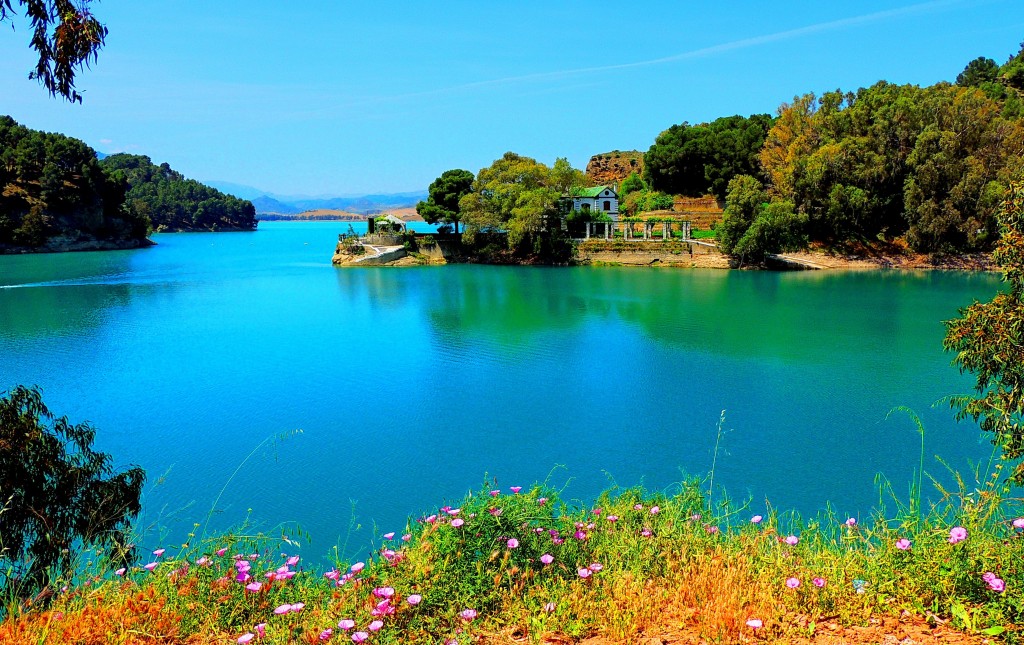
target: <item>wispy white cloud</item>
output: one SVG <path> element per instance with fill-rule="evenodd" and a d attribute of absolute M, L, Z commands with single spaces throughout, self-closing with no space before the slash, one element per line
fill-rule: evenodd
<path fill-rule="evenodd" d="M 669 64 L 689 60 L 711 57 L 716 55 L 812 35 L 933 12 L 963 4 L 971 0 L 933 0 L 930 1 L 853 17 L 839 19 L 773 33 L 741 39 L 657 58 L 638 61 L 587 67 L 574 68 L 491 79 L 460 84 L 431 90 L 388 97 L 389 100 L 430 96 L 480 88 L 538 81 L 560 80 L 571 77 Z"/>

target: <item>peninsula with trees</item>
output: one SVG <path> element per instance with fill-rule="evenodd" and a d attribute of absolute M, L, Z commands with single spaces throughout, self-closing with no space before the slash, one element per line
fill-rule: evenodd
<path fill-rule="evenodd" d="M 479 262 L 564 264 L 585 261 L 590 249 L 657 242 L 671 253 L 693 252 L 693 241 L 714 246 L 734 266 L 761 266 L 787 252 L 813 252 L 820 258 L 859 259 L 882 266 L 902 263 L 958 267 L 991 267 L 991 251 L 999 238 L 996 214 L 1013 180 L 1024 178 L 1024 47 L 1001 65 L 986 57 L 970 61 L 953 83 L 942 82 L 926 87 L 880 82 L 853 92 L 807 93 L 781 105 L 776 115 L 727 116 L 702 124 L 678 123 L 660 133 L 646 153 L 617 151 L 594 156 L 585 174 L 562 157 L 550 166 L 511 151 L 475 174 L 465 169 L 446 170 L 431 186 L 428 199 L 416 206 L 426 221 L 441 224 L 448 245 L 459 248 L 449 256 Z M 575 209 L 573 197 L 604 183 L 616 191 L 619 213 Z M 594 222 L 614 229 L 607 239 L 590 239 Z M 703 200 L 719 207 L 694 210 Z"/>
<path fill-rule="evenodd" d="M 184 177 L 165 163 L 158 166 L 145 156 L 118 154 L 99 159 L 96 152 L 82 141 L 60 134 L 29 129 L 8 116 L 0 116 L 0 253 L 43 252 L 137 248 L 152 245 L 147 236 L 153 231 L 250 231 L 256 228 L 255 210 L 249 200 L 241 200 Z"/>

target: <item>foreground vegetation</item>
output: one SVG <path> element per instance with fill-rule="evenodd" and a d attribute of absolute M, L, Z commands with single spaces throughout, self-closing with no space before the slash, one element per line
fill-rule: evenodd
<path fill-rule="evenodd" d="M 465 643 L 512 634 L 535 642 L 554 633 L 573 639 L 596 634 L 627 641 L 669 620 L 703 639 L 728 642 L 810 636 L 824 620 L 850 626 L 908 611 L 962 629 L 1021 643 L 1024 618 L 1024 518 L 1012 516 L 1008 490 L 990 479 L 972 490 L 963 483 L 924 515 L 916 502 L 864 518 L 839 518 L 829 514 L 807 521 L 758 505 L 711 502 L 702 481 L 686 481 L 673 491 L 651 495 L 637 489 L 609 491 L 587 506 L 568 505 L 549 487 L 484 489 L 408 523 L 404 530 L 381 534 L 372 553 L 361 562 L 337 561 L 326 571 L 306 566 L 289 540 L 234 535 L 154 552 L 145 566 L 105 570 L 100 557 L 65 587 L 44 612 L 10 605 L 0 633 L 2 643 L 178 642 L 299 643 L 331 642 L 412 643 Z"/>

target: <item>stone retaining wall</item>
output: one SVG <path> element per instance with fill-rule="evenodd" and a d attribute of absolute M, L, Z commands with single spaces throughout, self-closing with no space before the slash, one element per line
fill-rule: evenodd
<path fill-rule="evenodd" d="M 728 268 L 728 258 L 720 253 L 716 248 L 689 242 L 681 242 L 664 244 L 655 242 L 637 243 L 610 242 L 604 243 L 590 243 L 579 245 L 576 261 L 581 264 L 606 264 L 636 266 L 649 266 L 653 265 L 722 268 Z"/>

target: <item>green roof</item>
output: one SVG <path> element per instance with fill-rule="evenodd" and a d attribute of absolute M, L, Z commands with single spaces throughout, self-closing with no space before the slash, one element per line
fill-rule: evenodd
<path fill-rule="evenodd" d="M 573 195 L 579 197 L 598 197 L 599 194 L 610 187 L 603 185 L 589 188 L 582 188 L 574 191 Z"/>

